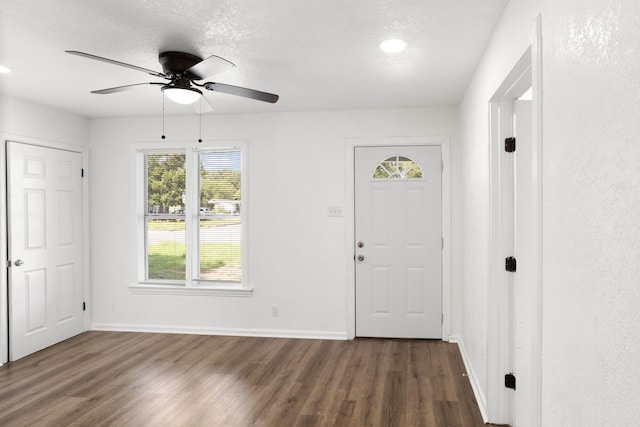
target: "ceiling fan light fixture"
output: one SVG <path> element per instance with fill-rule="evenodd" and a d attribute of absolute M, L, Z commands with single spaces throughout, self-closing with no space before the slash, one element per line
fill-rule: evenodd
<path fill-rule="evenodd" d="M 406 41 L 401 39 L 388 39 L 383 41 L 378 45 L 381 50 L 387 53 L 397 53 L 403 51 L 408 45 Z"/>
<path fill-rule="evenodd" d="M 182 88 L 171 86 L 163 86 L 162 89 L 163 93 L 172 101 L 176 103 L 185 105 L 194 103 L 199 100 L 203 93 L 199 90 L 194 88 Z"/>

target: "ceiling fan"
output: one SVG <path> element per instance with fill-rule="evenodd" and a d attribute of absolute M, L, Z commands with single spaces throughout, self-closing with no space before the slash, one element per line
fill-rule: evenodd
<path fill-rule="evenodd" d="M 180 104 L 191 104 L 202 98 L 202 91 L 198 88 L 203 88 L 210 91 L 230 94 L 275 104 L 280 99 L 278 95 L 237 86 L 213 82 L 199 82 L 207 77 L 219 73 L 235 66 L 236 65 L 225 59 L 214 55 L 205 59 L 193 54 L 174 51 L 162 52 L 158 55 L 163 72 L 159 72 L 114 60 L 82 52 L 68 50 L 67 53 L 124 67 L 144 72 L 152 76 L 168 80 L 168 82 L 147 82 L 127 85 L 92 91 L 90 93 L 101 94 L 109 94 L 132 89 L 145 85 L 156 85 L 161 86 L 161 91 L 171 100 Z"/>

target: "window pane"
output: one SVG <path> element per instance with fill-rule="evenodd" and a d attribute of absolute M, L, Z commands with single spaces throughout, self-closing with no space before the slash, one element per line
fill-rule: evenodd
<path fill-rule="evenodd" d="M 419 179 L 423 178 L 423 174 L 419 165 L 409 158 L 405 156 L 396 155 L 388 158 L 379 164 L 374 171 L 373 176 L 374 179 L 398 179 L 402 180 L 407 179 Z"/>
<path fill-rule="evenodd" d="M 242 227 L 240 215 L 241 205 L 241 152 L 237 150 L 200 152 L 200 181 L 199 240 L 200 264 L 199 279 L 207 280 L 241 282 L 242 278 L 241 245 Z"/>
<path fill-rule="evenodd" d="M 186 187 L 185 153 L 146 153 L 145 158 L 146 187 L 145 210 L 145 231 L 147 262 L 146 280 L 185 280 L 186 265 L 185 224 L 184 216 Z"/>
<path fill-rule="evenodd" d="M 186 253 L 185 236 L 185 219 L 147 219 L 147 279 L 172 280 L 185 280 Z"/>
<path fill-rule="evenodd" d="M 199 244 L 200 254 L 200 280 L 206 280 L 240 282 L 242 278 L 241 247 L 241 224 L 240 217 L 234 218 L 200 218 L 200 228 Z"/>
<path fill-rule="evenodd" d="M 146 156 L 146 170 L 147 196 L 145 205 L 147 214 L 168 214 L 176 210 L 184 209 L 186 189 L 185 154 L 154 154 L 148 153 Z"/>

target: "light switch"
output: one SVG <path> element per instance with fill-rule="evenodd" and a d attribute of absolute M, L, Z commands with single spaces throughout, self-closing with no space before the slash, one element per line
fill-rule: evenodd
<path fill-rule="evenodd" d="M 341 206 L 332 206 L 328 207 L 328 216 L 331 217 L 342 217 L 343 215 L 343 207 Z"/>

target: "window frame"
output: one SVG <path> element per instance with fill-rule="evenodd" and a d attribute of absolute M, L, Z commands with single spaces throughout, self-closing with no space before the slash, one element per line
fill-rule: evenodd
<path fill-rule="evenodd" d="M 148 294 L 197 295 L 249 296 L 252 292 L 249 279 L 248 222 L 249 200 L 248 163 L 248 144 L 242 140 L 231 143 L 220 141 L 213 143 L 167 143 L 152 146 L 141 144 L 134 147 L 136 159 L 136 193 L 138 238 L 137 247 L 138 281 L 128 287 L 133 293 Z M 225 151 L 240 151 L 241 159 L 241 199 L 240 220 L 242 225 L 240 238 L 241 246 L 242 278 L 240 282 L 227 282 L 207 280 L 198 280 L 199 273 L 194 269 L 200 266 L 198 261 L 199 249 L 200 191 L 199 156 L 200 152 Z M 185 216 L 169 214 L 165 217 L 185 218 L 185 243 L 186 247 L 185 280 L 173 280 L 147 279 L 147 233 L 145 207 L 148 185 L 147 180 L 145 154 L 184 154 L 186 173 Z"/>
<path fill-rule="evenodd" d="M 382 181 L 389 182 L 411 180 L 411 181 L 426 180 L 426 177 L 420 164 L 411 158 L 401 154 L 394 154 L 386 157 L 378 163 L 378 164 L 373 170 L 370 177 L 375 181 Z M 407 159 L 403 161 L 409 161 L 418 168 L 421 176 L 419 177 L 410 177 L 405 174 L 401 174 L 396 171 L 390 172 L 388 168 L 385 165 L 386 162 L 390 162 L 395 157 L 396 166 L 401 161 L 401 158 Z M 386 177 L 377 177 L 375 176 L 379 168 L 381 168 L 389 175 Z"/>

